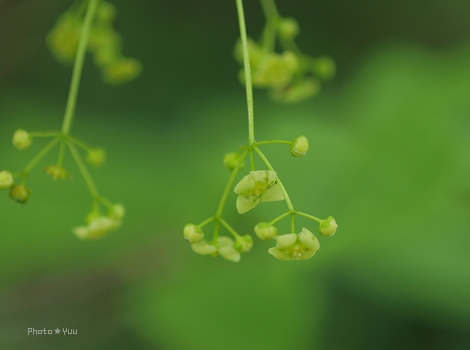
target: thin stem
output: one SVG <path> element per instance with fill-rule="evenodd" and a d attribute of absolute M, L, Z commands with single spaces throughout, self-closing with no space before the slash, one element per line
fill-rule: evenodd
<path fill-rule="evenodd" d="M 246 27 L 242 0 L 236 0 L 237 9 L 241 40 L 242 44 L 244 63 L 246 94 L 248 114 L 248 119 L 249 139 L 248 144 L 250 145 L 254 144 L 255 140 L 254 127 L 254 114 L 253 93 L 252 86 L 251 71 L 248 48 L 247 39 Z M 249 152 L 253 152 L 251 148 Z"/>
<path fill-rule="evenodd" d="M 213 221 L 214 221 L 215 217 L 211 217 L 207 219 L 198 225 L 201 228 Z"/>
<path fill-rule="evenodd" d="M 236 238 L 238 238 L 241 236 L 236 233 L 236 232 L 223 218 L 219 218 L 220 223 Z"/>
<path fill-rule="evenodd" d="M 62 166 L 64 158 L 65 158 L 66 144 L 68 141 L 64 138 L 62 138 L 61 141 L 57 163 L 58 166 Z"/>
<path fill-rule="evenodd" d="M 72 155 L 82 175 L 87 186 L 94 201 L 98 201 L 100 197 L 100 196 L 95 185 L 93 180 L 88 170 L 79 153 L 74 144 L 73 144 L 69 142 L 67 144 Z"/>
<path fill-rule="evenodd" d="M 283 140 L 270 140 L 268 141 L 257 141 L 256 143 L 257 147 L 258 145 L 275 144 L 289 144 L 289 146 L 292 142 L 293 141 Z"/>
<path fill-rule="evenodd" d="M 286 212 L 282 214 L 276 218 L 274 219 L 268 224 L 273 225 L 290 214 L 289 210 L 288 212 Z"/>
<path fill-rule="evenodd" d="M 225 188 L 221 199 L 218 206 L 215 217 L 219 219 L 222 213 L 230 190 L 232 186 L 237 174 L 240 169 L 241 165 L 246 157 L 247 153 L 247 151 L 245 151 L 239 159 L 237 164 L 230 177 Z"/>
<path fill-rule="evenodd" d="M 31 160 L 25 168 L 22 174 L 23 179 L 23 183 L 29 173 L 40 160 L 52 149 L 59 140 L 59 138 L 55 138 L 49 142 L 35 157 Z"/>
<path fill-rule="evenodd" d="M 91 25 L 99 0 L 89 0 L 87 9 L 78 45 L 77 53 L 75 59 L 72 76 L 63 122 L 61 131 L 65 135 L 69 135 L 75 113 L 78 91 L 85 57 L 88 38 Z"/>
<path fill-rule="evenodd" d="M 274 51 L 275 47 L 276 34 L 279 20 L 280 16 L 278 12 L 275 4 L 273 0 L 261 0 L 261 4 L 267 21 L 265 28 L 263 32 L 263 49 L 265 53 Z"/>
<path fill-rule="evenodd" d="M 305 217 L 318 222 L 318 223 L 322 223 L 320 222 L 324 221 L 312 215 L 307 214 L 302 212 L 296 212 L 297 215 Z"/>
<path fill-rule="evenodd" d="M 277 177 L 276 182 L 278 185 L 286 201 L 287 206 L 289 210 L 291 213 L 295 212 L 293 205 L 286 190 L 281 181 L 279 177 Z M 255 146 L 254 149 L 257 153 L 258 155 L 268 168 L 269 170 L 274 171 L 276 171 L 274 169 L 266 157 L 259 148 Z"/>

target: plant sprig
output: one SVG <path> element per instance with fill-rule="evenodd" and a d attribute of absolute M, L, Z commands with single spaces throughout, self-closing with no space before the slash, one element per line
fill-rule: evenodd
<path fill-rule="evenodd" d="M 286 140 L 271 140 L 256 142 L 255 133 L 253 92 L 252 87 L 253 83 L 251 68 L 254 62 L 250 56 L 250 50 L 253 44 L 249 40 L 247 34 L 242 0 L 236 0 L 240 34 L 241 53 L 246 93 L 248 121 L 248 144 L 241 147 L 237 153 L 229 153 L 224 156 L 224 164 L 232 173 L 224 190 L 215 214 L 199 224 L 187 224 L 184 229 L 184 236 L 191 244 L 192 249 L 197 253 L 203 255 L 221 256 L 229 261 L 238 262 L 242 253 L 246 253 L 252 248 L 253 240 L 250 235 L 240 235 L 226 221 L 222 215 L 230 191 L 233 187 L 236 178 L 249 154 L 251 172 L 240 180 L 233 190 L 237 194 L 236 207 L 239 214 L 243 214 L 251 210 L 262 202 L 279 201 L 284 200 L 288 210 L 268 222 L 259 222 L 254 229 L 256 236 L 262 240 L 276 239 L 276 246 L 267 251 L 275 257 L 281 260 L 305 260 L 313 257 L 320 247 L 318 239 L 308 229 L 303 228 L 300 233 L 295 234 L 295 216 L 302 216 L 317 222 L 319 226 L 318 231 L 321 235 L 330 236 L 336 232 L 337 226 L 335 219 L 331 216 L 323 220 L 311 215 L 296 210 L 279 176 L 259 146 L 273 144 L 290 144 L 290 154 L 296 157 L 302 157 L 307 153 L 309 146 L 306 136 L 300 136 L 292 141 Z M 274 51 L 275 34 L 279 28 L 281 19 L 272 0 L 261 0 L 268 20 L 263 36 L 263 50 L 264 54 Z M 274 225 L 286 217 L 290 217 L 291 234 L 277 235 L 277 229 Z M 206 240 L 202 229 L 210 223 L 214 223 L 214 229 L 212 239 Z M 255 155 L 262 161 L 267 170 L 255 170 Z M 221 225 L 232 237 L 218 235 Z"/>

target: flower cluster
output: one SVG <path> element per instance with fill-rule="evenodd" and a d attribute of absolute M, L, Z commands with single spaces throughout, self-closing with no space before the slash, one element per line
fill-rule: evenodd
<path fill-rule="evenodd" d="M 331 236 L 335 233 L 338 226 L 334 218 L 330 216 L 323 220 L 295 210 L 289 197 L 277 174 L 256 144 L 253 149 L 260 157 L 269 169 L 265 170 L 252 170 L 235 185 L 233 192 L 238 195 L 235 206 L 239 214 L 245 214 L 263 202 L 280 201 L 286 201 L 289 210 L 270 222 L 260 222 L 255 226 L 254 231 L 257 237 L 261 240 L 267 241 L 272 239 L 276 240 L 276 245 L 267 251 L 279 260 L 307 260 L 314 256 L 321 246 L 318 240 L 308 229 L 303 228 L 300 233 L 294 233 L 294 219 L 296 215 L 305 217 L 315 221 L 319 224 L 318 233 L 324 236 Z M 242 253 L 248 252 L 252 248 L 253 240 L 250 235 L 241 236 L 221 217 L 222 210 L 230 188 L 237 173 L 240 169 L 248 152 L 241 153 L 227 153 L 224 157 L 224 164 L 232 173 L 216 215 L 199 224 L 187 224 L 184 228 L 184 237 L 191 245 L 192 250 L 200 255 L 220 256 L 232 262 L 239 262 Z M 258 144 L 284 143 L 290 145 L 290 152 L 293 157 L 300 157 L 306 155 L 309 147 L 308 139 L 302 135 L 291 141 L 283 140 L 260 142 Z M 278 235 L 278 231 L 274 224 L 284 218 L 290 216 L 292 233 Z M 215 222 L 214 234 L 211 240 L 206 240 L 202 227 L 211 222 Z M 219 228 L 221 224 L 234 238 L 219 235 Z"/>
<path fill-rule="evenodd" d="M 87 47 L 88 51 L 93 54 L 94 62 L 101 70 L 103 80 L 109 84 L 121 84 L 136 78 L 141 72 L 142 68 L 140 62 L 135 59 L 123 56 L 122 51 L 122 41 L 120 35 L 113 29 L 113 24 L 116 14 L 116 10 L 113 5 L 105 1 L 100 1 L 97 8 L 95 17 L 91 25 Z M 68 64 L 73 62 L 78 49 L 79 42 L 82 31 L 84 18 L 83 7 L 79 6 L 73 6 L 61 16 L 47 37 L 47 42 L 51 51 L 59 61 Z"/>
<path fill-rule="evenodd" d="M 184 229 L 184 238 L 191 243 L 191 247 L 193 251 L 201 255 L 210 255 L 215 257 L 219 255 L 225 259 L 234 262 L 239 262 L 242 254 L 250 251 L 253 245 L 253 241 L 251 235 L 237 236 L 235 240 L 227 236 L 217 237 L 211 243 L 204 239 L 204 234 L 200 226 L 192 224 L 187 224 Z"/>
<path fill-rule="evenodd" d="M 116 204 L 111 206 L 107 216 L 103 216 L 98 212 L 95 211 L 89 214 L 86 220 L 88 226 L 82 226 L 74 227 L 72 230 L 76 237 L 83 240 L 88 240 L 102 238 L 107 232 L 116 230 L 120 228 L 122 223 L 122 220 L 125 214 L 125 210 L 122 204 Z"/>
<path fill-rule="evenodd" d="M 299 33 L 298 23 L 293 18 L 278 18 L 278 20 L 267 21 L 264 31 L 265 35 L 259 43 L 248 37 L 248 47 L 252 77 L 252 83 L 254 87 L 269 89 L 271 97 L 275 100 L 286 103 L 295 103 L 310 98 L 317 94 L 321 86 L 321 82 L 329 79 L 335 74 L 335 66 L 333 61 L 328 57 L 315 58 L 304 54 L 299 51 L 295 43 L 295 39 Z M 242 65 L 243 61 L 243 53 L 241 41 L 238 41 L 235 47 L 235 57 Z M 281 54 L 275 51 L 276 38 L 282 50 Z M 242 82 L 245 82 L 244 71 L 242 68 L 239 75 Z"/>

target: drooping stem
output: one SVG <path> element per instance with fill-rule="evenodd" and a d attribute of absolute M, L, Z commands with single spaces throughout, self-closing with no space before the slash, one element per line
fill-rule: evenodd
<path fill-rule="evenodd" d="M 238 19 L 240 31 L 240 35 L 242 44 L 244 64 L 245 80 L 246 94 L 248 114 L 248 121 L 249 137 L 248 144 L 253 145 L 255 141 L 254 128 L 254 113 L 253 94 L 250 62 L 248 49 L 246 28 L 245 19 L 242 0 L 236 0 L 237 11 L 238 15 Z M 252 155 L 253 150 L 250 150 Z"/>
<path fill-rule="evenodd" d="M 78 45 L 77 53 L 75 59 L 72 76 L 65 112 L 61 131 L 65 135 L 69 135 L 74 117 L 81 76 L 86 52 L 86 48 L 91 25 L 99 0 L 89 0 L 87 9 L 81 33 Z"/>

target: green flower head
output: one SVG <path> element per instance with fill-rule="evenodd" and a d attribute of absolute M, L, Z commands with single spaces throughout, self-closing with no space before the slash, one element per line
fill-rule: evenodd
<path fill-rule="evenodd" d="M 284 199 L 283 195 L 277 183 L 276 182 L 277 176 L 276 172 L 267 170 L 260 170 L 256 171 L 251 171 L 250 174 L 245 176 L 235 187 L 234 192 L 239 195 L 236 202 L 236 206 L 239 213 L 242 214 L 247 212 L 257 206 L 261 202 L 279 201 Z"/>
<path fill-rule="evenodd" d="M 303 228 L 299 234 L 291 233 L 274 237 L 277 242 L 276 247 L 271 248 L 267 251 L 279 260 L 306 260 L 314 256 L 317 251 L 319 250 L 320 246 L 318 239 L 307 229 Z"/>

